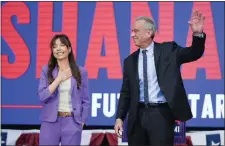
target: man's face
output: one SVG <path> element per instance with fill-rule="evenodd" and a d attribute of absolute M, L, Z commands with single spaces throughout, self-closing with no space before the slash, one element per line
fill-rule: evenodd
<path fill-rule="evenodd" d="M 136 46 L 141 48 L 142 46 L 146 44 L 147 40 L 148 42 L 151 36 L 152 32 L 153 31 L 149 31 L 151 30 L 145 28 L 145 23 L 147 23 L 143 20 L 138 20 L 137 22 L 136 20 L 134 24 L 133 24 L 131 36 L 133 37 L 134 43 Z"/>

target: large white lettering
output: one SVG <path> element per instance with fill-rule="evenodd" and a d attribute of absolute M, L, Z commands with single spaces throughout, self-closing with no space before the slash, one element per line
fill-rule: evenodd
<path fill-rule="evenodd" d="M 204 97 L 199 94 L 190 94 L 189 93 L 188 98 L 190 102 L 191 110 L 192 110 L 193 118 L 198 118 L 196 117 L 202 116 L 200 117 L 204 119 L 207 118 L 212 119 L 214 118 L 219 119 L 224 118 L 224 94 L 216 94 L 216 96 L 215 97 L 210 94 L 205 94 Z M 202 97 L 203 99 L 203 103 L 201 102 L 199 102 Z M 201 115 L 197 115 L 197 113 L 201 113 Z M 202 109 L 201 109 L 197 107 L 202 107 Z M 202 111 L 197 111 L 200 110 Z"/>
<path fill-rule="evenodd" d="M 92 96 L 92 115 L 91 113 L 92 117 L 97 117 L 97 111 L 100 107 L 101 109 L 101 104 L 99 103 L 99 99 L 102 99 L 102 94 L 100 93 L 93 93 Z"/>
<path fill-rule="evenodd" d="M 219 119 L 224 118 L 224 94 L 217 94 L 214 96 L 210 94 L 201 95 L 199 94 L 188 94 L 188 99 L 190 102 L 190 106 L 192 111 L 193 117 L 194 118 L 198 118 L 207 119 L 205 118 L 211 119 L 216 118 L 214 119 Z M 103 114 L 106 118 L 109 118 L 115 116 L 117 108 L 117 103 L 119 99 L 120 95 L 119 93 L 92 93 L 92 109 L 91 113 L 92 117 L 97 117 L 99 113 Z"/>
<path fill-rule="evenodd" d="M 103 109 L 103 114 L 107 117 L 111 117 L 115 114 L 116 104 L 116 95 L 115 93 L 111 93 L 109 98 L 109 94 L 108 93 L 104 93 L 103 96 L 103 106 L 104 104 Z M 109 99 L 110 97 L 110 101 L 109 103 Z M 109 105 L 110 103 L 110 107 Z"/>
<path fill-rule="evenodd" d="M 203 106 L 201 118 L 207 118 L 207 117 L 211 119 L 214 118 L 213 108 L 212 104 L 211 95 L 210 94 L 206 94 L 205 97 L 204 103 Z"/>
<path fill-rule="evenodd" d="M 98 113 L 99 112 L 104 113 L 102 114 L 106 117 L 113 117 L 115 115 L 116 111 L 116 104 L 119 98 L 120 94 L 118 93 L 92 93 L 92 117 L 97 117 Z M 103 110 L 98 110 L 98 109 L 102 109 Z"/>
<path fill-rule="evenodd" d="M 216 97 L 216 118 L 219 119 L 221 118 L 221 114 L 223 119 L 224 117 L 224 94 L 217 94 Z"/>

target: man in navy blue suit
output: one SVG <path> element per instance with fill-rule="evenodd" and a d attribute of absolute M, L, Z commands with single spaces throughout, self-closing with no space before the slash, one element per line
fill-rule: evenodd
<path fill-rule="evenodd" d="M 180 66 L 184 63 L 195 61 L 203 55 L 205 47 L 206 34 L 203 32 L 204 20 L 205 18 L 199 11 L 194 11 L 191 19 L 189 22 L 193 32 L 193 38 L 192 45 L 188 47 L 181 47 L 175 42 L 168 42 L 158 43 L 153 41 L 156 30 L 155 22 L 150 18 L 142 16 L 136 19 L 132 29 L 132 36 L 135 44 L 139 49 L 127 57 L 124 61 L 123 82 L 116 116 L 115 131 L 120 138 L 121 136 L 123 121 L 128 113 L 128 144 L 131 145 L 171 146 L 173 145 L 175 120 L 186 121 L 192 118 L 192 114 L 184 87 L 180 71 Z"/>

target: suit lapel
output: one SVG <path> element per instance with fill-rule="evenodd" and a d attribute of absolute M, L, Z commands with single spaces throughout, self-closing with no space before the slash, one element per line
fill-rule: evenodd
<path fill-rule="evenodd" d="M 158 43 L 154 42 L 154 57 L 156 72 L 157 70 L 159 61 L 161 50 L 161 49 Z"/>
<path fill-rule="evenodd" d="M 53 78 L 55 79 L 57 77 L 58 73 L 58 67 L 56 66 L 53 71 L 52 74 Z"/>
<path fill-rule="evenodd" d="M 139 79 L 138 66 L 138 62 L 140 49 L 138 49 L 133 55 L 133 64 L 135 77 L 138 90 L 139 90 Z"/>
<path fill-rule="evenodd" d="M 56 78 L 58 74 L 58 67 L 57 66 L 53 69 L 52 73 L 53 79 L 57 79 Z M 59 92 L 59 88 L 60 87 L 56 88 L 56 92 L 58 93 Z"/>
<path fill-rule="evenodd" d="M 74 89 L 76 90 L 77 88 L 77 83 L 73 76 L 71 78 L 71 88 L 70 93 L 71 95 Z M 73 97 L 73 96 L 72 95 L 72 97 Z"/>

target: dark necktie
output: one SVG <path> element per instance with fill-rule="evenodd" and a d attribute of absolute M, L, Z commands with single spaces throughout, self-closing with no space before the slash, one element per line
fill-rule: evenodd
<path fill-rule="evenodd" d="M 147 69 L 147 55 L 146 54 L 147 50 L 144 50 L 142 51 L 143 55 L 143 69 L 144 83 L 144 101 L 146 105 L 149 101 L 148 90 L 148 84 Z"/>

